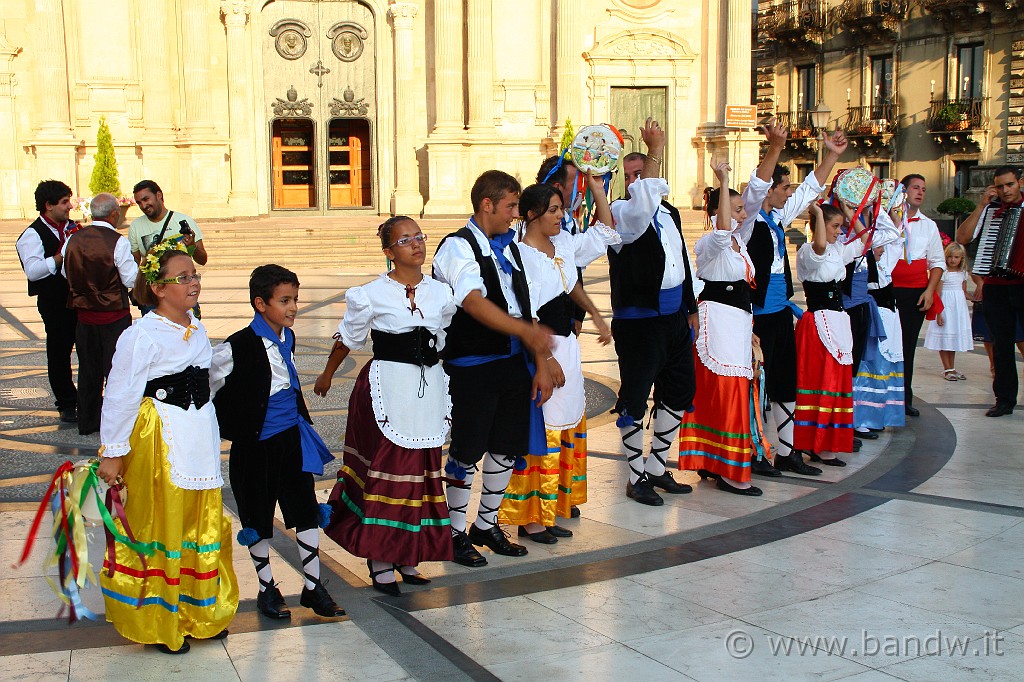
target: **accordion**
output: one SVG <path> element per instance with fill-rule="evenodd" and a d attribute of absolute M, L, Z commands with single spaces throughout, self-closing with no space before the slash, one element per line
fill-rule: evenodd
<path fill-rule="evenodd" d="M 995 205 L 986 211 L 978 241 L 978 247 L 971 274 L 989 277 L 1005 277 L 1009 278 L 1024 277 L 1024 231 L 1021 227 L 1022 207 L 1007 208 L 1001 212 L 994 210 Z"/>

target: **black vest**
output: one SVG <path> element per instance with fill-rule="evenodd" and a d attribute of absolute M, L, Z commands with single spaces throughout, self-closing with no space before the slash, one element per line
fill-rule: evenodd
<path fill-rule="evenodd" d="M 857 263 L 857 259 L 846 265 L 846 278 L 843 282 L 842 287 L 846 296 L 852 296 L 852 282 Z M 879 279 L 877 266 L 873 251 L 869 249 L 866 255 L 868 268 L 868 282 L 873 283 L 878 283 Z"/>
<path fill-rule="evenodd" d="M 511 351 L 511 338 L 478 322 L 459 305 L 446 332 L 446 343 L 442 355 L 447 360 L 472 355 L 508 355 Z M 504 312 L 508 311 L 508 304 L 503 294 L 496 265 L 490 256 L 484 256 L 471 229 L 467 226 L 445 237 L 438 246 L 438 250 L 448 238 L 456 237 L 465 240 L 471 248 L 478 264 L 487 293 L 486 298 Z M 532 320 L 528 286 L 517 245 L 512 241 L 509 248 L 516 266 L 511 273 L 514 294 L 524 321 Z"/>
<path fill-rule="evenodd" d="M 69 288 L 66 280 L 58 269 L 57 273 L 35 281 L 28 281 L 28 295 L 33 296 L 40 296 L 47 299 L 51 299 L 66 303 L 68 298 Z M 56 255 L 61 247 L 61 243 L 42 219 L 38 217 L 26 230 L 34 230 L 38 235 L 42 243 L 44 258 L 50 258 Z"/>
<path fill-rule="evenodd" d="M 612 308 L 636 307 L 652 309 L 658 309 L 660 289 L 664 274 L 666 256 L 653 221 L 639 239 L 623 246 L 616 252 L 613 247 L 608 248 L 609 273 Z M 685 241 L 682 237 L 681 220 L 678 210 L 665 200 L 660 204 L 670 213 L 675 229 L 679 232 L 682 244 L 685 278 L 683 284 L 683 308 L 688 315 L 697 312 L 696 301 L 693 291 L 693 281 Z"/>
<path fill-rule="evenodd" d="M 258 441 L 265 419 L 270 397 L 271 373 L 270 363 L 263 340 L 249 326 L 226 338 L 232 349 L 233 369 L 213 400 L 222 438 L 233 441 Z M 312 424 L 301 390 L 294 387 L 285 390 L 295 390 L 299 417 Z"/>
<path fill-rule="evenodd" d="M 751 293 L 751 300 L 754 305 L 759 307 L 764 305 L 771 275 L 771 270 L 775 255 L 775 248 L 771 234 L 772 228 L 763 220 L 756 220 L 750 239 L 747 244 L 747 251 L 755 270 L 755 287 Z M 791 298 L 794 294 L 788 251 L 784 251 L 783 258 L 787 300 Z M 785 226 L 783 226 L 783 247 L 785 247 Z"/>

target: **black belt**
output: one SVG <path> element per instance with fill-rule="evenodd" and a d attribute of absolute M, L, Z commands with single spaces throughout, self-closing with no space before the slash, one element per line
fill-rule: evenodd
<path fill-rule="evenodd" d="M 574 312 L 573 303 L 568 294 L 562 293 L 539 308 L 537 312 L 539 322 L 551 328 L 555 335 L 567 337 L 573 332 Z"/>
<path fill-rule="evenodd" d="M 804 281 L 803 286 L 806 299 L 807 311 L 812 312 L 819 310 L 826 310 L 843 311 L 841 283 L 835 281 L 825 282 Z"/>
<path fill-rule="evenodd" d="M 891 283 L 883 287 L 876 289 L 869 289 L 868 292 L 874 299 L 878 307 L 896 311 L 896 302 L 893 285 Z"/>
<path fill-rule="evenodd" d="M 751 288 L 749 283 L 743 279 L 731 282 L 706 280 L 699 298 L 704 301 L 712 301 L 740 309 L 748 313 L 752 313 L 751 302 Z"/>
<path fill-rule="evenodd" d="M 420 366 L 435 366 L 439 360 L 436 336 L 428 331 L 423 327 L 418 327 L 411 331 L 403 333 L 390 333 L 372 329 L 370 335 L 373 342 L 373 355 L 375 359 L 380 360 L 398 362 Z"/>
<path fill-rule="evenodd" d="M 198 409 L 210 401 L 209 369 L 196 366 L 190 366 L 183 371 L 151 380 L 147 382 L 144 395 L 185 410 L 193 403 Z"/>

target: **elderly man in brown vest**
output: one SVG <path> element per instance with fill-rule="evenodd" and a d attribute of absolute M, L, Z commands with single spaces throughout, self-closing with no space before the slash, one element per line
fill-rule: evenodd
<path fill-rule="evenodd" d="M 128 289 L 134 286 L 138 270 L 128 239 L 115 231 L 122 218 L 116 197 L 109 194 L 99 194 L 91 201 L 92 223 L 74 233 L 65 243 L 63 255 L 63 266 L 69 289 L 68 306 L 76 311 L 78 316 L 76 343 L 79 362 L 78 389 L 78 417 L 79 433 L 84 436 L 99 431 L 103 384 L 109 372 L 118 337 L 131 323 Z"/>

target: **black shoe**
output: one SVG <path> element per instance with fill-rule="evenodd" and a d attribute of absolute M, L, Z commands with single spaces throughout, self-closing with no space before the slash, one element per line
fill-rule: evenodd
<path fill-rule="evenodd" d="M 692 487 L 686 484 L 682 484 L 675 481 L 670 471 L 666 470 L 663 474 L 657 476 L 647 473 L 646 476 L 653 487 L 662 489 L 665 492 L 671 494 L 684 494 L 692 492 Z"/>
<path fill-rule="evenodd" d="M 324 617 L 338 617 L 346 615 L 345 610 L 339 607 L 326 589 L 322 582 L 317 582 L 313 589 L 303 588 L 300 598 L 300 605 L 311 609 L 318 615 Z"/>
<path fill-rule="evenodd" d="M 259 612 L 265 616 L 272 619 L 290 619 L 291 614 L 278 587 L 274 585 L 259 593 L 256 601 Z"/>
<path fill-rule="evenodd" d="M 83 428 L 79 424 L 79 435 L 86 436 L 94 434 L 99 432 L 99 426 L 94 427 L 90 428 Z"/>
<path fill-rule="evenodd" d="M 221 640 L 226 639 L 229 634 L 229 630 L 225 629 L 218 633 L 213 636 L 205 639 L 214 640 Z M 186 638 L 191 638 L 196 639 L 191 635 L 185 635 Z"/>
<path fill-rule="evenodd" d="M 782 473 L 777 469 L 764 457 L 752 459 L 751 466 L 751 472 L 758 475 L 772 478 L 781 477 Z"/>
<path fill-rule="evenodd" d="M 657 494 L 646 473 L 638 479 L 637 484 L 627 482 L 626 491 L 627 497 L 636 501 L 639 503 L 651 506 L 663 506 L 664 500 Z"/>
<path fill-rule="evenodd" d="M 708 470 L 704 469 L 698 469 L 697 472 L 699 476 L 702 480 L 719 480 L 719 475 Z"/>
<path fill-rule="evenodd" d="M 371 580 L 373 589 L 374 589 L 386 595 L 396 597 L 401 596 L 401 592 L 396 580 L 386 583 L 382 583 L 377 580 L 377 576 L 380 575 L 394 572 L 394 566 L 393 564 L 387 568 L 377 571 L 373 571 L 371 561 L 367 560 L 367 566 Z"/>
<path fill-rule="evenodd" d="M 475 545 L 488 547 L 497 554 L 516 557 L 528 555 L 528 551 L 525 547 L 511 542 L 507 533 L 496 524 L 488 530 L 481 529 L 474 523 L 470 528 L 468 534 L 469 540 Z"/>
<path fill-rule="evenodd" d="M 856 452 L 860 450 L 863 446 L 863 442 L 860 438 L 855 436 L 853 439 L 853 451 Z"/>
<path fill-rule="evenodd" d="M 578 506 L 572 505 L 570 511 L 570 518 L 578 518 L 581 514 L 580 510 Z"/>
<path fill-rule="evenodd" d="M 909 406 L 905 406 L 905 415 L 912 417 L 920 417 L 920 412 L 918 409 L 908 405 Z"/>
<path fill-rule="evenodd" d="M 518 537 L 526 537 L 537 543 L 550 545 L 558 542 L 558 538 L 551 533 L 545 528 L 544 530 L 532 533 L 527 531 L 525 526 L 519 526 L 518 531 Z"/>
<path fill-rule="evenodd" d="M 573 537 L 573 532 L 570 530 L 557 525 L 554 525 L 546 528 L 546 530 L 552 535 L 557 538 L 568 538 Z"/>
<path fill-rule="evenodd" d="M 987 410 L 985 414 L 988 417 L 999 417 L 1012 414 L 1015 407 L 1006 403 L 997 402 L 997 403 Z"/>
<path fill-rule="evenodd" d="M 827 466 L 839 467 L 843 467 L 847 466 L 846 462 L 838 458 L 824 459 L 819 456 L 815 453 L 810 453 L 810 457 L 811 461 Z"/>
<path fill-rule="evenodd" d="M 156 649 L 163 653 L 173 655 L 184 654 L 190 651 L 190 645 L 187 640 L 183 641 L 182 645 L 179 649 L 175 650 L 170 649 L 167 645 L 160 643 L 155 644 Z"/>
<path fill-rule="evenodd" d="M 816 476 L 821 474 L 822 470 L 816 467 L 807 465 L 803 460 L 802 454 L 798 451 L 794 451 L 789 456 L 776 456 L 774 466 L 781 471 L 789 471 L 797 474 L 809 476 Z"/>
<path fill-rule="evenodd" d="M 465 532 L 458 532 L 452 536 L 453 546 L 453 562 L 469 567 L 481 567 L 487 565 L 487 560 L 473 546 Z"/>
<path fill-rule="evenodd" d="M 876 432 L 868 431 L 855 431 L 855 437 L 865 440 L 875 440 L 879 438 Z"/>
<path fill-rule="evenodd" d="M 716 484 L 719 490 L 728 492 L 739 495 L 750 496 L 761 496 L 764 492 L 759 488 L 752 486 L 745 488 L 737 488 L 731 485 L 721 478 L 719 478 Z"/>
<path fill-rule="evenodd" d="M 395 564 L 394 567 L 403 582 L 412 585 L 424 585 L 429 584 L 431 580 L 419 574 L 407 574 L 401 571 L 402 566 Z"/>
<path fill-rule="evenodd" d="M 76 407 L 73 406 L 59 410 L 59 420 L 64 423 L 77 423 L 78 419 Z"/>

